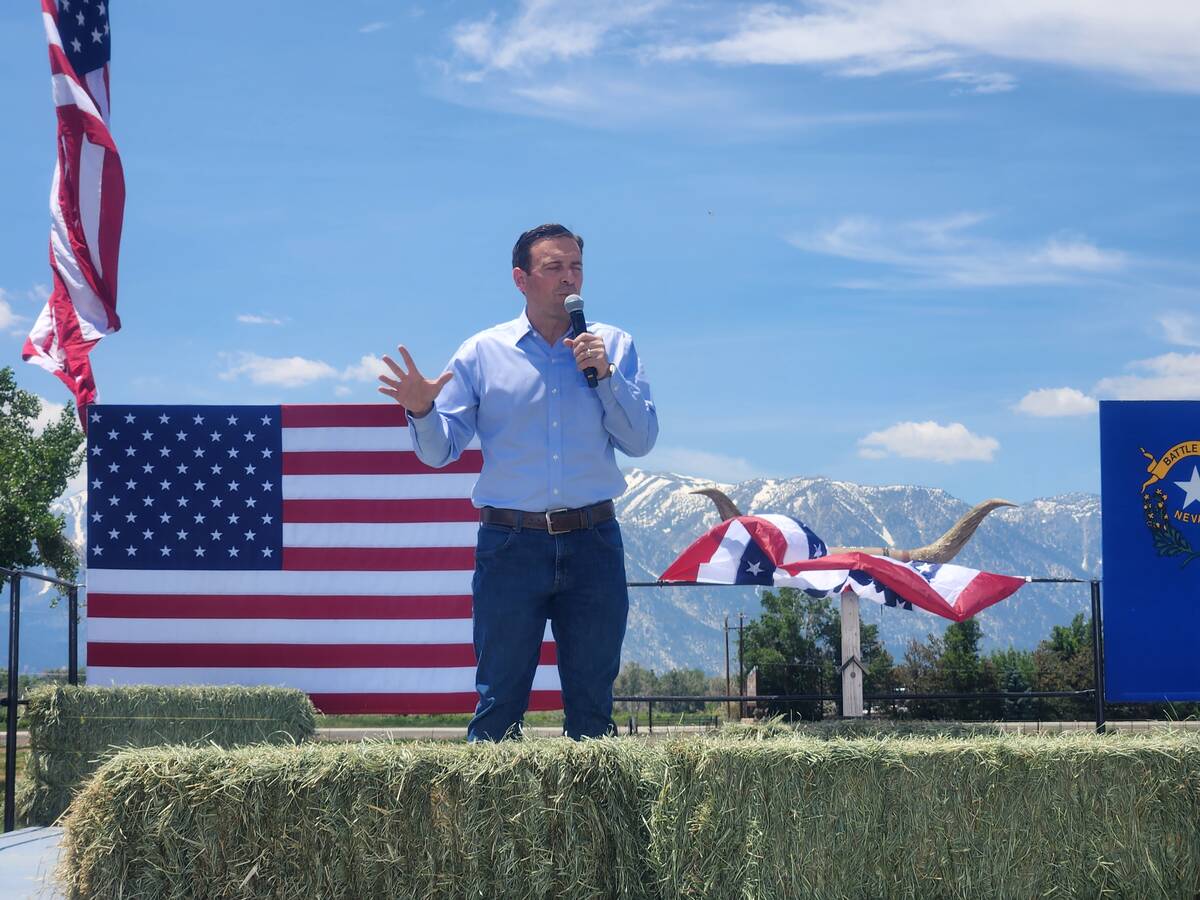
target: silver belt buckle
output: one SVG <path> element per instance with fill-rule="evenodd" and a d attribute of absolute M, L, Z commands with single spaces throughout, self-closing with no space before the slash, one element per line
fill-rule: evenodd
<path fill-rule="evenodd" d="M 548 534 L 553 535 L 567 533 L 571 529 L 566 529 L 558 531 L 553 528 L 552 521 L 552 515 L 569 511 L 566 507 L 552 510 L 548 510 L 544 513 Z"/>

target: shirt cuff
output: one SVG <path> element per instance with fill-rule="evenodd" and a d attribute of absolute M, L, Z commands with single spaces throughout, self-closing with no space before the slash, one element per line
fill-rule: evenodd
<path fill-rule="evenodd" d="M 616 393 L 623 387 L 623 379 L 620 385 L 616 381 L 622 377 L 618 369 L 614 366 L 611 370 L 611 374 L 606 378 L 598 381 L 596 389 L 599 398 L 606 409 L 611 409 L 619 404 Z"/>
<path fill-rule="evenodd" d="M 441 425 L 435 404 L 425 416 L 419 418 L 414 416 L 410 411 L 406 410 L 406 417 L 409 424 L 415 431 L 419 438 L 429 438 L 441 432 Z"/>

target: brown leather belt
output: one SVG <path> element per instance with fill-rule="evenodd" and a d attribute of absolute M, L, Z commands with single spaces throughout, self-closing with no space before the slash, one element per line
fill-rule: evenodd
<path fill-rule="evenodd" d="M 606 500 L 590 506 L 572 509 L 559 509 L 535 512 L 485 506 L 481 510 L 481 523 L 546 531 L 553 535 L 588 528 L 616 517 L 613 500 Z"/>

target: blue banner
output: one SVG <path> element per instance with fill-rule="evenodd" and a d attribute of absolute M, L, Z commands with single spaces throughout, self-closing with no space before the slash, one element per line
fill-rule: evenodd
<path fill-rule="evenodd" d="M 1105 674 L 1105 696 L 1109 702 L 1200 700 L 1200 401 L 1105 401 L 1100 403 Z"/>

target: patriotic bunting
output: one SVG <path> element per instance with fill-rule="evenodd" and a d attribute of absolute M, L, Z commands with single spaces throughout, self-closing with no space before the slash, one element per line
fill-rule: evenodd
<path fill-rule="evenodd" d="M 891 606 L 917 607 L 955 621 L 962 621 L 1006 598 L 1027 582 L 1024 578 L 988 573 L 956 565 L 915 561 L 907 563 L 886 557 L 857 552 L 829 556 L 824 542 L 799 520 L 779 515 L 735 517 L 717 525 L 686 549 L 660 576 L 660 581 L 760 585 L 797 588 L 815 596 L 835 596 L 848 589 L 865 599 Z"/>

